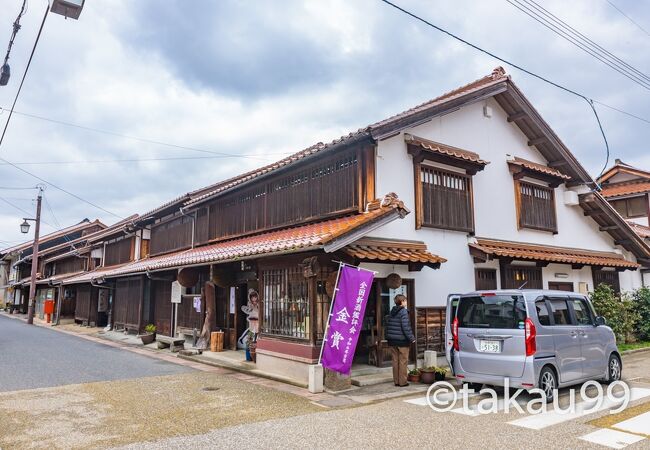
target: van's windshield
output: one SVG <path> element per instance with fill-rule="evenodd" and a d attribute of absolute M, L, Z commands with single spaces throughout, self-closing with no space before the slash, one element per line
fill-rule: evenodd
<path fill-rule="evenodd" d="M 484 328 L 507 329 L 523 329 L 526 316 L 525 304 L 523 298 L 517 295 L 494 295 L 490 296 L 482 296 L 462 297 L 459 303 L 457 312 L 458 324 L 460 328 Z"/>

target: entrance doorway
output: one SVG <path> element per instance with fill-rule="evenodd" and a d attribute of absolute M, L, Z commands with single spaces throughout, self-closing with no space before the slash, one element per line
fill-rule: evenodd
<path fill-rule="evenodd" d="M 551 290 L 557 290 L 562 291 L 573 292 L 574 288 L 574 286 L 572 282 L 550 282 L 548 283 L 550 291 Z"/>
<path fill-rule="evenodd" d="M 410 317 L 411 327 L 415 333 L 415 313 L 414 280 L 402 280 L 402 285 L 396 289 L 387 288 L 385 279 L 374 279 L 370 292 L 364 318 L 363 325 L 355 352 L 354 363 L 361 364 L 367 364 L 380 367 L 385 367 L 391 365 L 391 353 L 386 340 L 384 331 L 386 319 L 394 305 L 394 299 L 396 295 L 401 294 L 407 297 L 407 307 Z M 410 359 L 414 360 L 415 355 L 412 347 Z"/>

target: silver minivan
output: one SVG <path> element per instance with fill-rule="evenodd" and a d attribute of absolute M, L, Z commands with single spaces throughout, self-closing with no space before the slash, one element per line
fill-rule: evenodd
<path fill-rule="evenodd" d="M 621 379 L 622 363 L 613 331 L 606 324 L 604 318 L 597 316 L 589 298 L 582 294 L 562 291 L 542 290 L 498 290 L 494 291 L 478 291 L 462 295 L 450 295 L 447 303 L 446 351 L 452 372 L 460 382 L 467 383 L 477 391 L 484 385 L 504 386 L 504 378 L 508 378 L 510 387 L 528 389 L 539 388 L 544 392 L 547 401 L 552 401 L 556 389 L 590 380 L 615 381 Z"/>

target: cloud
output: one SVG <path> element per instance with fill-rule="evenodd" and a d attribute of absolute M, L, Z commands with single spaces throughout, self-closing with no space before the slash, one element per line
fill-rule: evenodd
<path fill-rule="evenodd" d="M 257 2 L 233 1 L 197 1 L 113 0 L 109 2 L 87 2 L 79 21 L 49 17 L 16 110 L 123 134 L 246 157 L 234 157 L 200 160 L 20 166 L 123 217 L 150 209 L 178 195 L 259 166 L 320 141 L 327 141 L 427 100 L 490 72 L 499 62 L 395 11 L 377 0 L 307 2 L 288 0 Z M 548 31 L 506 2 L 401 0 L 400 4 L 471 41 L 569 87 L 617 107 L 650 118 L 649 93 Z M 18 162 L 185 157 L 204 157 L 210 154 L 137 141 L 15 115 L 0 156 Z M 512 77 L 558 134 L 592 173 L 597 174 L 604 163 L 604 145 L 592 113 L 585 102 L 505 65 Z M 650 39 L 605 2 L 552 0 L 544 6 L 617 55 L 642 69 L 650 67 Z M 598 106 L 614 157 L 650 168 L 650 159 L 645 144 L 650 136 L 648 125 Z M 0 106 L 10 105 L 41 19 L 43 6 L 32 1 L 11 56 L 13 75 L 10 86 L 0 88 Z M 117 219 L 50 187 L 45 193 L 61 226 L 96 216 L 109 223 Z M 24 213 L 0 202 L 0 240 L 21 239 L 17 226 Z M 0 16 L 0 38 L 8 36 L 19 5 L 13 0 L 0 0 L 0 10 L 12 12 Z M 0 165 L 1 185 L 30 186 L 37 182 L 12 168 Z M 639 22 L 650 24 L 650 12 L 631 3 L 616 2 Z M 30 210 L 34 193 L 0 191 L 0 197 L 22 196 L 20 207 Z M 45 212 L 47 222 L 56 222 L 49 211 Z"/>

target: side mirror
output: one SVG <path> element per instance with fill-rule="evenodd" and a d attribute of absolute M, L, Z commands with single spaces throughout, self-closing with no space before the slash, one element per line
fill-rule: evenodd
<path fill-rule="evenodd" d="M 602 326 L 607 325 L 606 319 L 605 318 L 601 316 L 597 316 L 595 320 L 595 326 Z"/>

